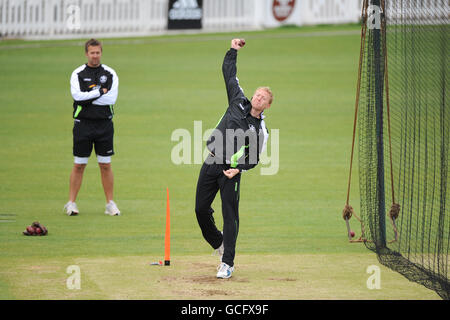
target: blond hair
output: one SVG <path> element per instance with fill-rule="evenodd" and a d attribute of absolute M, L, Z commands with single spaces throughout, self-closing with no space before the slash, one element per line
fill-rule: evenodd
<path fill-rule="evenodd" d="M 273 98 L 273 94 L 270 88 L 271 87 L 265 86 L 260 86 L 262 87 L 258 87 L 255 91 L 255 92 L 259 90 L 263 90 L 267 92 L 268 93 L 270 97 L 269 102 L 269 104 L 272 104 Z"/>

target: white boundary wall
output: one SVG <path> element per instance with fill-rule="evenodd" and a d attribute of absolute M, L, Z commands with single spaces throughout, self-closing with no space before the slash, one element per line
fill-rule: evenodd
<path fill-rule="evenodd" d="M 95 35 L 110 36 L 136 36 L 167 33 L 167 22 L 168 0 L 0 0 L 0 36 L 15 38 L 83 38 Z M 274 0 L 203 0 L 203 27 L 202 32 L 225 31 L 254 30 L 279 26 L 285 24 L 304 25 L 359 22 L 362 0 L 296 0 L 292 11 L 288 18 L 281 22 L 276 20 L 273 13 Z M 277 5 L 287 5 L 292 4 L 292 0 L 276 0 Z M 196 30 L 189 32 L 200 32 Z"/>

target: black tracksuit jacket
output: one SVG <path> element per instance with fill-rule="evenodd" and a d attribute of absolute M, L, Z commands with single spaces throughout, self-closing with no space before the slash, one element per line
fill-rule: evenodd
<path fill-rule="evenodd" d="M 243 91 L 236 76 L 237 72 L 236 62 L 237 60 L 237 50 L 232 48 L 226 53 L 223 63 L 222 69 L 227 91 L 228 101 L 228 108 L 217 125 L 214 131 L 207 141 L 207 147 L 216 159 L 216 163 L 227 164 L 232 168 L 236 168 L 242 171 L 248 170 L 256 166 L 259 161 L 259 155 L 263 150 L 267 142 L 268 136 L 268 131 L 265 125 L 263 113 L 260 119 L 254 118 L 250 113 L 252 107 L 249 99 L 245 96 Z"/>
<path fill-rule="evenodd" d="M 103 120 L 108 119 L 112 119 L 114 113 L 113 108 L 117 98 L 119 81 L 117 74 L 113 69 L 103 64 L 94 68 L 84 64 L 73 71 L 70 82 L 71 86 L 71 92 L 73 99 L 73 117 L 77 119 Z M 102 88 L 108 89 L 108 93 L 104 94 Z"/>

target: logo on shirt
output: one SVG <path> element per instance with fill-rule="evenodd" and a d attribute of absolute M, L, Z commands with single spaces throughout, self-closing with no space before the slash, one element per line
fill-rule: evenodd
<path fill-rule="evenodd" d="M 91 78 L 85 78 L 82 80 L 87 81 L 91 81 Z"/>
<path fill-rule="evenodd" d="M 252 124 L 248 124 L 249 128 L 249 130 L 254 131 L 256 131 L 254 125 Z"/>
<path fill-rule="evenodd" d="M 106 75 L 102 75 L 100 78 L 100 81 L 102 84 L 106 83 L 107 79 L 107 76 Z"/>

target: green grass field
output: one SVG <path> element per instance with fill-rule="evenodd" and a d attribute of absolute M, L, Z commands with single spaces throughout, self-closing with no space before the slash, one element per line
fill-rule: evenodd
<path fill-rule="evenodd" d="M 145 38 L 104 40 L 103 62 L 116 70 L 120 78 L 119 96 L 115 109 L 115 154 L 113 161 L 115 180 L 115 199 L 123 214 L 119 218 L 104 215 L 105 201 L 96 159 L 91 157 L 77 202 L 81 212 L 78 217 L 69 217 L 61 211 L 68 198 L 69 175 L 72 165 L 72 102 L 69 85 L 70 72 L 85 62 L 82 41 L 0 41 L 0 291 L 1 299 L 439 299 L 437 294 L 380 265 L 375 255 L 361 244 L 348 244 L 342 212 L 346 197 L 359 49 L 359 26 L 284 28 L 270 31 L 227 34 L 177 35 Z M 261 175 L 259 166 L 243 175 L 241 190 L 239 239 L 237 243 L 236 270 L 232 278 L 224 281 L 215 279 L 216 267 L 219 261 L 202 237 L 194 213 L 195 190 L 200 164 L 175 165 L 171 160 L 171 150 L 178 143 L 171 140 L 172 131 L 181 128 L 194 132 L 194 121 L 202 121 L 203 130 L 213 127 L 226 108 L 226 94 L 221 72 L 222 60 L 233 37 L 246 37 L 247 45 L 238 56 L 238 78 L 248 97 L 258 85 L 268 85 L 273 89 L 275 100 L 265 119 L 269 129 L 279 129 L 279 169 L 277 175 Z M 165 202 L 166 188 L 170 188 L 171 210 L 171 267 L 154 267 L 148 263 L 164 259 Z M 21 232 L 36 219 L 49 228 L 48 237 L 24 237 Z M 81 289 L 69 290 L 66 285 L 67 266 L 78 265 L 81 272 Z M 381 289 L 368 289 L 366 283 L 371 274 L 365 271 L 373 264 L 381 268 Z M 350 203 L 358 210 L 358 175 L 355 167 Z M 220 197 L 212 205 L 216 210 L 216 221 L 221 225 Z M 350 221 L 359 236 L 356 220 Z"/>

